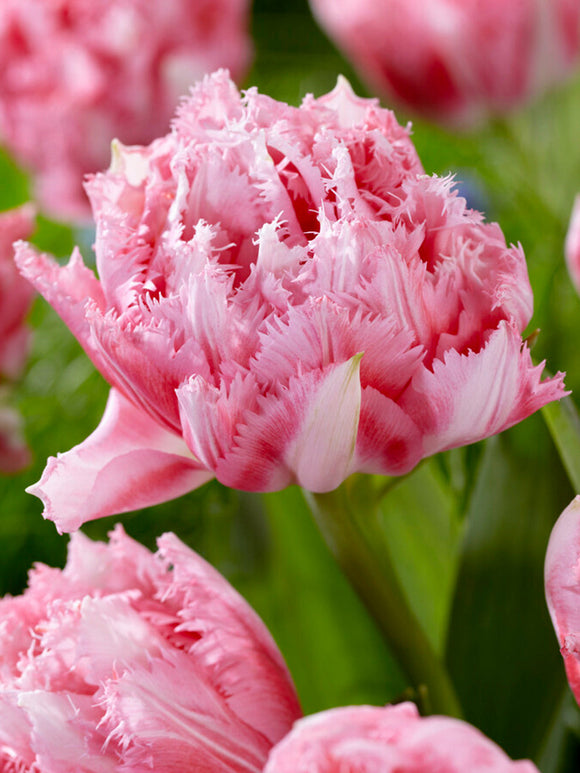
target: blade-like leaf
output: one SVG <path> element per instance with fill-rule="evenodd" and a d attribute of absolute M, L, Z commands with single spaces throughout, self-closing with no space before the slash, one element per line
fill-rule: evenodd
<path fill-rule="evenodd" d="M 456 571 L 460 533 L 460 524 L 456 514 L 455 498 L 451 488 L 440 473 L 436 460 L 432 459 L 418 468 L 401 483 L 391 489 L 381 503 L 382 525 L 393 563 L 410 604 L 435 650 L 440 654 L 443 649 Z"/>
<path fill-rule="evenodd" d="M 542 413 L 559 453 L 571 483 L 577 493 L 580 493 L 580 419 L 575 404 L 570 396 L 559 401 L 548 404 L 542 409 Z"/>
<path fill-rule="evenodd" d="M 573 494 L 540 419 L 534 417 L 509 432 L 488 441 L 480 465 L 478 478 L 468 508 L 466 530 L 448 636 L 447 661 L 467 719 L 505 748 L 512 758 L 531 757 L 537 752 L 559 702 L 564 680 L 563 666 L 544 600 L 543 565 L 546 546 L 552 525 Z"/>

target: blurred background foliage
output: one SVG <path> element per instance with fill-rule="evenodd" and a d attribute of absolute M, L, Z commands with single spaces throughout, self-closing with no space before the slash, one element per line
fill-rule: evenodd
<path fill-rule="evenodd" d="M 543 556 L 552 524 L 573 494 L 540 415 L 497 438 L 429 460 L 396 486 L 383 502 L 381 518 L 393 557 L 411 604 L 435 647 L 448 664 L 468 719 L 501 744 L 512 757 L 533 757 L 543 773 L 578 771 L 579 713 L 565 685 L 563 668 L 543 598 Z M 101 540 L 118 520 L 132 536 L 152 548 L 159 533 L 171 530 L 209 560 L 242 592 L 265 620 L 286 657 L 307 714 L 336 705 L 363 702 L 379 704 L 409 696 L 402 675 L 372 621 L 331 558 L 297 488 L 262 497 L 230 491 L 213 482 L 175 502 L 85 525 L 85 532 Z M 567 387 L 580 392 L 578 341 L 580 302 L 568 279 L 563 260 L 563 243 L 573 199 L 580 186 L 580 81 L 578 77 L 539 102 L 472 135 L 457 135 L 414 119 L 413 138 L 428 174 L 455 174 L 468 201 L 500 223 L 509 241 L 523 243 L 536 300 L 532 329 L 542 328 L 533 353 L 537 361 L 547 358 L 550 371 L 567 370 Z M 41 503 L 23 490 L 40 476 L 47 457 L 78 443 L 98 424 L 109 389 L 55 313 L 39 298 L 29 318 L 35 333 L 29 367 L 12 399 L 24 416 L 26 434 L 34 455 L 33 465 L 19 476 L 0 478 L 0 593 L 18 593 L 25 587 L 27 570 L 35 560 L 62 566 L 68 541 L 40 517 Z M 360 95 L 368 94 L 349 66 L 317 27 L 305 1 L 255 0 L 253 18 L 255 61 L 245 84 L 295 105 L 308 91 L 320 96 L 334 86 L 338 72 L 347 76 Z M 64 260 L 77 242 L 90 262 L 91 231 L 77 232 L 40 218 L 34 242 Z M 0 153 L 0 210 L 29 200 L 27 178 L 4 153 Z M 411 118 L 397 110 L 401 124 Z"/>

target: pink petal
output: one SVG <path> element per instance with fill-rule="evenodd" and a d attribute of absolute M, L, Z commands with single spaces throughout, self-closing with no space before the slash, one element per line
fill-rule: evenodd
<path fill-rule="evenodd" d="M 356 450 L 356 458 L 352 465 L 357 471 L 387 475 L 399 475 L 407 473 L 419 462 L 423 455 L 423 447 L 421 434 L 415 423 L 395 402 L 369 385 L 363 389 L 359 429 Z"/>
<path fill-rule="evenodd" d="M 110 731 L 108 739 L 128 748 L 124 755 L 123 771 L 138 773 L 147 768 L 154 747 L 156 769 L 171 771 L 222 771 L 226 773 L 261 773 L 271 744 L 251 726 L 229 709 L 225 696 L 218 692 L 206 673 L 197 667 L 194 660 L 183 653 L 176 652 L 166 659 L 154 658 L 146 668 L 137 664 L 125 671 L 121 678 L 109 682 L 104 691 L 103 698 L 106 711 L 102 726 Z"/>
<path fill-rule="evenodd" d="M 575 198 L 565 242 L 565 256 L 566 262 L 571 279 L 577 292 L 580 294 L 580 194 Z"/>
<path fill-rule="evenodd" d="M 565 396 L 561 373 L 541 383 L 543 364 L 533 367 L 529 350 L 514 327 L 505 322 L 501 322 L 481 351 L 462 354 L 455 351 L 446 351 L 443 360 L 434 360 L 432 372 L 425 368 L 416 374 L 409 389 L 402 398 L 401 405 L 411 418 L 424 431 L 424 456 L 461 445 L 471 443 L 504 430 L 525 418 L 548 402 Z"/>
<path fill-rule="evenodd" d="M 405 771 L 416 773 L 492 773 L 538 773 L 536 767 L 529 761 L 512 762 L 503 751 L 475 728 L 464 722 L 446 717 L 436 716 L 421 718 L 412 703 L 384 707 L 354 706 L 334 709 L 309 716 L 296 722 L 291 732 L 271 751 L 264 773 L 338 773 L 355 770 L 359 773 L 401 773 Z"/>
<path fill-rule="evenodd" d="M 272 637 L 262 620 L 220 573 L 184 544 L 171 532 L 158 539 L 159 554 L 167 564 L 173 567 L 172 584 L 161 588 L 161 596 L 169 598 L 182 609 L 177 630 L 181 635 L 190 634 L 192 643 L 189 650 L 203 668 L 210 670 L 220 692 L 227 696 L 228 705 L 242 720 L 258 730 L 273 744 L 281 739 L 301 712 L 290 674 Z M 216 664 L 216 653 L 220 653 L 220 662 Z"/>
<path fill-rule="evenodd" d="M 144 413 L 136 408 L 117 391 L 112 389 L 101 422 L 96 430 L 82 443 L 65 453 L 50 458 L 40 481 L 26 489 L 41 499 L 45 506 L 44 517 L 54 521 L 59 531 L 71 531 L 77 529 L 86 521 L 112 514 L 142 508 L 177 497 L 204 484 L 213 474 L 201 468 L 178 436 L 162 428 Z"/>
<path fill-rule="evenodd" d="M 351 471 L 359 420 L 361 394 L 360 379 L 360 355 L 356 355 L 348 361 L 290 379 L 288 386 L 281 388 L 279 394 L 271 393 L 265 398 L 258 398 L 258 408 L 246 411 L 238 426 L 233 445 L 223 456 L 216 455 L 215 476 L 226 485 L 245 490 L 277 490 L 295 481 L 311 491 L 327 491 L 336 487 Z M 192 382 L 178 390 L 185 436 L 197 437 L 196 429 L 204 411 L 213 411 L 214 436 L 207 435 L 205 445 L 217 447 L 219 426 L 232 426 L 227 407 L 225 394 L 209 403 L 204 397 L 210 388 L 200 391 Z"/>
<path fill-rule="evenodd" d="M 545 564 L 545 587 L 547 603 L 563 657 L 569 683 L 576 700 L 580 704 L 580 496 L 577 496 L 561 515 L 553 528 L 547 550 Z"/>
<path fill-rule="evenodd" d="M 105 307 L 105 301 L 101 285 L 93 273 L 84 265 L 80 251 L 76 247 L 67 266 L 61 266 L 47 254 L 40 254 L 28 244 L 20 242 L 15 245 L 15 260 L 22 274 L 53 307 L 81 344 L 97 368 L 106 374 L 107 370 L 103 365 L 102 360 L 92 341 L 90 326 L 85 314 L 87 301 L 91 300 L 101 309 Z"/>
<path fill-rule="evenodd" d="M 36 764 L 40 770 L 67 771 L 75 770 L 79 773 L 113 773 L 118 769 L 113 759 L 102 753 L 105 736 L 98 728 L 100 713 L 94 704 L 94 697 L 87 695 L 72 695 L 66 692 L 60 694 L 40 690 L 32 692 L 22 692 L 19 697 L 18 706 L 25 711 L 31 726 L 30 743 L 36 754 Z"/>

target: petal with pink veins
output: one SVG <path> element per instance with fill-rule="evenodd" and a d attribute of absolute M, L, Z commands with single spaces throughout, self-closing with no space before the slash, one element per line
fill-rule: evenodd
<path fill-rule="evenodd" d="M 360 420 L 356 451 L 356 461 L 354 465 L 357 471 L 387 475 L 399 475 L 407 473 L 419 462 L 423 455 L 422 437 L 417 426 L 398 404 L 372 387 L 368 386 L 363 388 Z"/>
<path fill-rule="evenodd" d="M 208 481 L 213 475 L 202 467 L 189 451 L 180 437 L 164 429 L 133 405 L 116 390 L 112 389 L 100 425 L 86 440 L 65 453 L 50 458 L 40 481 L 26 490 L 42 499 L 45 506 L 44 517 L 54 521 L 59 531 L 73 531 L 86 521 L 112 514 L 142 508 L 180 496 Z"/>
<path fill-rule="evenodd" d="M 521 336 L 515 327 L 502 320 L 480 351 L 463 354 L 453 350 L 446 352 L 442 360 L 434 360 L 432 370 L 424 369 L 416 374 L 399 404 L 424 432 L 424 456 L 479 440 L 504 430 L 523 419 L 548 402 L 565 396 L 562 373 L 540 383 L 543 364 L 534 367 L 527 345 L 522 345 Z"/>
<path fill-rule="evenodd" d="M 361 404 L 360 368 L 361 354 L 357 354 L 347 361 L 291 378 L 287 387 L 258 400 L 258 410 L 247 412 L 238 428 L 233 447 L 216 465 L 216 476 L 223 484 L 246 490 L 275 490 L 295 482 L 311 491 L 322 492 L 336 488 L 352 470 Z"/>
<path fill-rule="evenodd" d="M 27 243 L 19 242 L 15 245 L 15 260 L 22 274 L 53 307 L 78 340 L 99 370 L 107 372 L 102 365 L 100 356 L 96 350 L 92 341 L 89 321 L 85 315 L 86 302 L 91 300 L 103 311 L 105 307 L 105 300 L 101 284 L 91 270 L 85 266 L 78 248 L 74 249 L 68 265 L 62 267 L 47 254 L 39 254 Z"/>

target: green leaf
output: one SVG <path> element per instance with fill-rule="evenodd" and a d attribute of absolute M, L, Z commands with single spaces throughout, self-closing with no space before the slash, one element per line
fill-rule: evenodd
<path fill-rule="evenodd" d="M 549 403 L 542 409 L 542 413 L 572 485 L 578 494 L 580 491 L 580 418 L 571 396 L 558 401 Z"/>
<path fill-rule="evenodd" d="M 573 495 L 540 417 L 535 416 L 508 432 L 487 441 L 475 487 L 468 507 L 465 537 L 448 635 L 447 662 L 467 719 L 496 741 L 514 758 L 533 757 L 543 743 L 542 739 L 558 706 L 564 682 L 563 666 L 544 600 L 543 565 L 546 547 L 552 524 Z"/>

